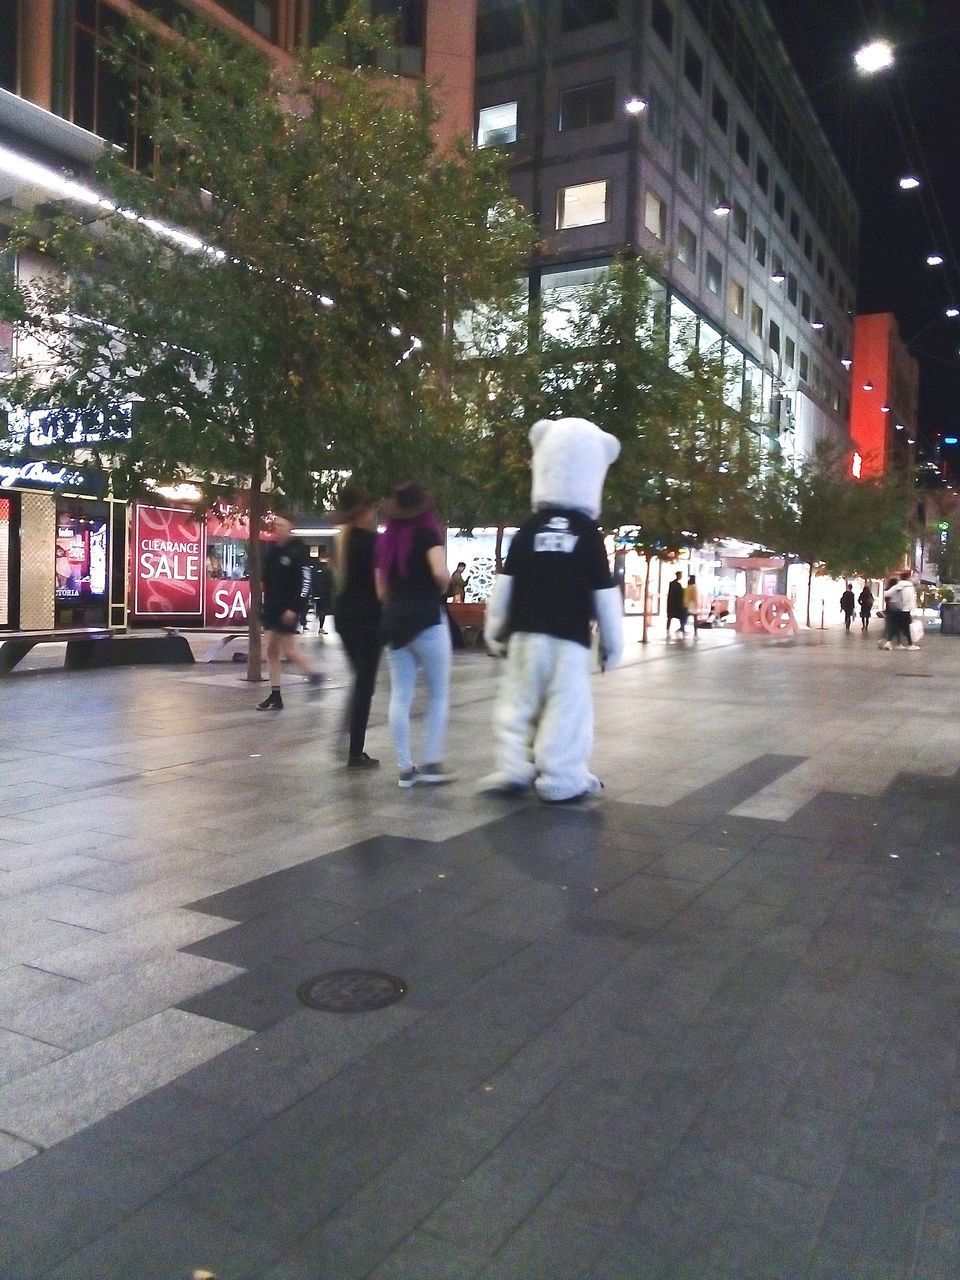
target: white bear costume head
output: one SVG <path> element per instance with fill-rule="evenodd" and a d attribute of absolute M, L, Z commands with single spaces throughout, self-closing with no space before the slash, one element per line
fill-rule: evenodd
<path fill-rule="evenodd" d="M 607 468 L 618 457 L 621 447 L 618 439 L 587 420 L 579 418 L 564 418 L 555 420 L 540 420 L 532 426 L 529 437 L 533 449 L 532 470 L 532 505 L 534 510 L 551 506 L 570 508 L 581 511 L 595 519 L 599 517 L 602 503 L 602 491 Z"/>

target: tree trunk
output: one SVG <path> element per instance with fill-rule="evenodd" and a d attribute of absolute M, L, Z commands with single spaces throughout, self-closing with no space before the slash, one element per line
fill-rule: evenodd
<path fill-rule="evenodd" d="M 809 629 L 811 626 L 811 611 L 812 583 L 814 572 L 814 563 L 812 560 L 809 565 L 808 586 L 806 608 L 806 624 Z"/>
<path fill-rule="evenodd" d="M 262 563 L 260 551 L 260 539 L 263 514 L 263 502 L 262 487 L 264 476 L 263 460 L 258 458 L 254 464 L 249 491 L 248 561 L 250 589 L 250 608 L 248 622 L 248 647 L 247 680 L 253 682 L 262 682 L 262 631 L 260 613 L 262 594 Z"/>
<path fill-rule="evenodd" d="M 498 524 L 496 531 L 495 554 L 495 570 L 497 574 L 501 574 L 503 566 L 503 556 L 502 551 L 505 526 Z"/>

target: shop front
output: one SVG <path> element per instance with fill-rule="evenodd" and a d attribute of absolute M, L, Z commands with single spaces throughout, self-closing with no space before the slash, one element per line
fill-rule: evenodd
<path fill-rule="evenodd" d="M 243 629 L 250 614 L 250 590 L 247 541 L 249 525 L 244 517 L 227 512 L 198 515 L 195 509 L 171 506 L 155 506 L 138 503 L 134 505 L 131 525 L 130 622 L 136 626 L 172 626 L 189 629 Z"/>
<path fill-rule="evenodd" d="M 107 477 L 79 468 L 43 460 L 0 461 L 0 629 L 42 631 L 83 626 L 124 626 L 126 506 L 107 495 Z"/>

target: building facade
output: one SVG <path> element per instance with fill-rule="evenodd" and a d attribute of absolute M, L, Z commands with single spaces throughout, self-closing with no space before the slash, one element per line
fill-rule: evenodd
<path fill-rule="evenodd" d="M 897 469 L 905 474 L 912 468 L 917 435 L 919 366 L 902 341 L 895 316 L 891 313 L 859 314 L 854 323 L 852 355 L 851 436 L 861 460 L 862 476 L 881 475 Z"/>
<path fill-rule="evenodd" d="M 480 0 L 478 18 L 477 143 L 510 147 L 513 190 L 533 215 L 544 247 L 532 267 L 530 284 L 549 321 L 552 304 L 596 276 L 617 252 L 647 251 L 661 259 L 663 295 L 672 343 L 693 330 L 701 349 L 722 350 L 729 374 L 760 430 L 799 457 L 810 453 L 820 438 L 847 443 L 858 214 L 855 202 L 761 0 Z"/>

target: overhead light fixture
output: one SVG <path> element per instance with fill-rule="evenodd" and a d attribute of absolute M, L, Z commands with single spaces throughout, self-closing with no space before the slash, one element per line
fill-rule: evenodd
<path fill-rule="evenodd" d="M 784 283 L 786 279 L 786 274 L 782 271 L 776 271 L 770 276 L 771 282 L 779 285 Z"/>
<path fill-rule="evenodd" d="M 815 330 L 822 330 L 824 327 L 824 321 L 817 319 L 811 321 L 811 327 Z"/>
<path fill-rule="evenodd" d="M 947 308 L 945 313 L 948 318 L 955 318 L 960 315 L 960 309 L 951 306 Z"/>
<path fill-rule="evenodd" d="M 731 213 L 732 208 L 728 201 L 723 200 L 723 201 L 718 202 L 713 211 L 716 217 L 726 217 Z"/>
<path fill-rule="evenodd" d="M 943 264 L 943 257 L 937 253 L 932 253 L 927 256 L 926 261 L 927 265 L 932 266 L 938 266 Z"/>
<path fill-rule="evenodd" d="M 869 75 L 887 69 L 894 64 L 894 50 L 889 41 L 882 39 L 875 39 L 858 49 L 854 55 L 854 63 L 862 74 Z"/>
<path fill-rule="evenodd" d="M 915 439 L 911 437 L 908 437 L 908 444 L 915 444 Z"/>
<path fill-rule="evenodd" d="M 635 116 L 639 115 L 648 108 L 648 102 L 645 98 L 638 96 L 632 96 L 624 105 L 624 110 L 629 114 Z"/>
<path fill-rule="evenodd" d="M 897 421 L 896 426 L 896 430 L 901 431 L 905 429 L 903 423 Z"/>
<path fill-rule="evenodd" d="M 899 183 L 900 188 L 904 190 L 914 190 L 920 186 L 920 179 L 912 175 L 908 175 L 900 178 Z"/>
<path fill-rule="evenodd" d="M 841 364 L 848 372 L 852 366 L 852 360 L 848 357 L 844 357 L 839 360 Z"/>
<path fill-rule="evenodd" d="M 885 404 L 881 406 L 881 412 L 888 415 L 891 411 L 891 407 Z"/>
<path fill-rule="evenodd" d="M 958 445 L 958 436 L 945 436 L 943 442 L 946 445 Z"/>
<path fill-rule="evenodd" d="M 862 389 L 867 392 L 870 392 L 874 390 L 874 384 L 868 380 L 862 384 Z"/>

